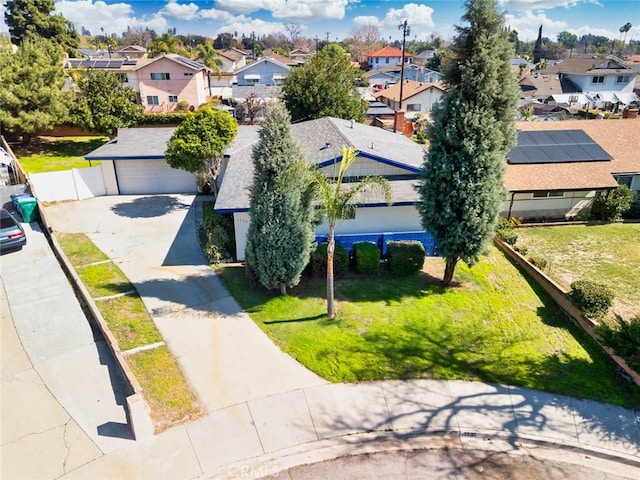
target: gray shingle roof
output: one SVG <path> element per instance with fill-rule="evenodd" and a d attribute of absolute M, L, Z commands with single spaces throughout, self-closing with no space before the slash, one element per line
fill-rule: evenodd
<path fill-rule="evenodd" d="M 84 159 L 91 160 L 137 159 L 162 159 L 166 150 L 167 144 L 173 133 L 175 127 L 163 127 L 159 128 L 125 128 L 119 129 L 117 137 L 104 145 L 86 155 Z"/>

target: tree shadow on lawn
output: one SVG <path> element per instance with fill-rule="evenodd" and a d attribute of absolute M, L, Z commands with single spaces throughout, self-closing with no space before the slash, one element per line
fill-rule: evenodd
<path fill-rule="evenodd" d="M 109 141 L 108 137 L 100 138 L 89 138 L 76 141 L 70 140 L 62 140 L 55 137 L 39 137 L 30 147 L 16 147 L 16 156 L 48 156 L 71 157 L 82 156 L 96 149 Z"/>

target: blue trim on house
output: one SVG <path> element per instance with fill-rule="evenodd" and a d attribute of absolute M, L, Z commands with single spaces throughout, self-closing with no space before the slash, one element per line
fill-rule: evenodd
<path fill-rule="evenodd" d="M 417 167 L 415 167 L 402 163 L 398 162 L 374 155 L 361 151 L 357 151 L 357 156 L 375 161 L 391 166 L 412 172 L 413 173 L 420 173 L 421 169 Z M 325 161 L 318 164 L 318 168 L 323 168 L 342 161 L 342 156 L 335 159 Z"/>

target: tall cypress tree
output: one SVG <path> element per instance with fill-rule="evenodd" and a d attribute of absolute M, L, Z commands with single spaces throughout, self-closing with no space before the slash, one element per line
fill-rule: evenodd
<path fill-rule="evenodd" d="M 434 115 L 434 126 L 428 132 L 431 146 L 425 156 L 418 188 L 422 201 L 419 210 L 424 228 L 432 234 L 440 254 L 447 260 L 443 282 L 446 286 L 451 282 L 457 262 L 461 259 L 471 266 L 476 262 L 492 237 L 501 205 L 505 197 L 503 181 L 507 153 L 515 143 L 516 133 L 514 124 L 518 91 L 516 80 L 510 69 L 513 48 L 508 39 L 508 31 L 503 28 L 503 18 L 497 7 L 497 0 L 467 0 L 467 11 L 463 18 L 470 25 L 456 28 L 458 33 L 453 47 L 454 55 L 445 72 L 445 80 L 449 87 L 441 108 Z"/>
<path fill-rule="evenodd" d="M 279 103 L 270 107 L 261 130 L 259 141 L 253 150 L 254 176 L 250 202 L 250 220 L 245 257 L 247 265 L 257 276 L 260 282 L 268 289 L 280 288 L 281 294 L 286 294 L 286 288 L 297 285 L 303 270 L 309 260 L 314 234 L 313 209 L 308 191 L 301 178 L 288 177 L 284 182 L 282 177 L 290 166 L 304 161 L 303 154 L 292 138 L 290 131 L 290 117 L 284 105 Z"/>
<path fill-rule="evenodd" d="M 538 36 L 534 45 L 533 54 L 533 62 L 537 65 L 542 60 L 544 52 L 543 51 L 542 34 L 542 30 L 543 26 L 541 24 L 539 28 Z"/>

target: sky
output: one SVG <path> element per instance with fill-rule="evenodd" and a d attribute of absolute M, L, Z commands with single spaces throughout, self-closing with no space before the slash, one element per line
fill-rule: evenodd
<path fill-rule="evenodd" d="M 402 40 L 402 31 L 397 27 L 406 19 L 411 30 L 407 40 L 428 40 L 433 33 L 449 40 L 455 33 L 454 26 L 462 24 L 460 19 L 464 12 L 464 0 L 440 0 L 419 2 L 388 0 L 55 0 L 56 10 L 75 24 L 78 31 L 82 25 L 94 35 L 104 32 L 121 34 L 128 27 L 147 27 L 161 33 L 173 27 L 180 34 L 197 34 L 214 38 L 221 32 L 250 36 L 253 32 L 258 36 L 276 32 L 287 33 L 286 25 L 300 25 L 302 36 L 334 41 L 348 37 L 355 28 L 370 25 L 378 26 L 382 39 L 391 41 Z M 543 25 L 543 36 L 555 39 L 558 32 L 568 31 L 580 36 L 588 33 L 619 39 L 619 27 L 630 21 L 633 26 L 627 35 L 627 40 L 640 40 L 640 0 L 499 0 L 506 24 L 518 32 L 520 40 L 535 40 L 539 26 Z M 0 0 L 0 15 L 4 20 L 4 0 Z M 8 32 L 8 27 L 1 21 L 0 32 Z"/>

